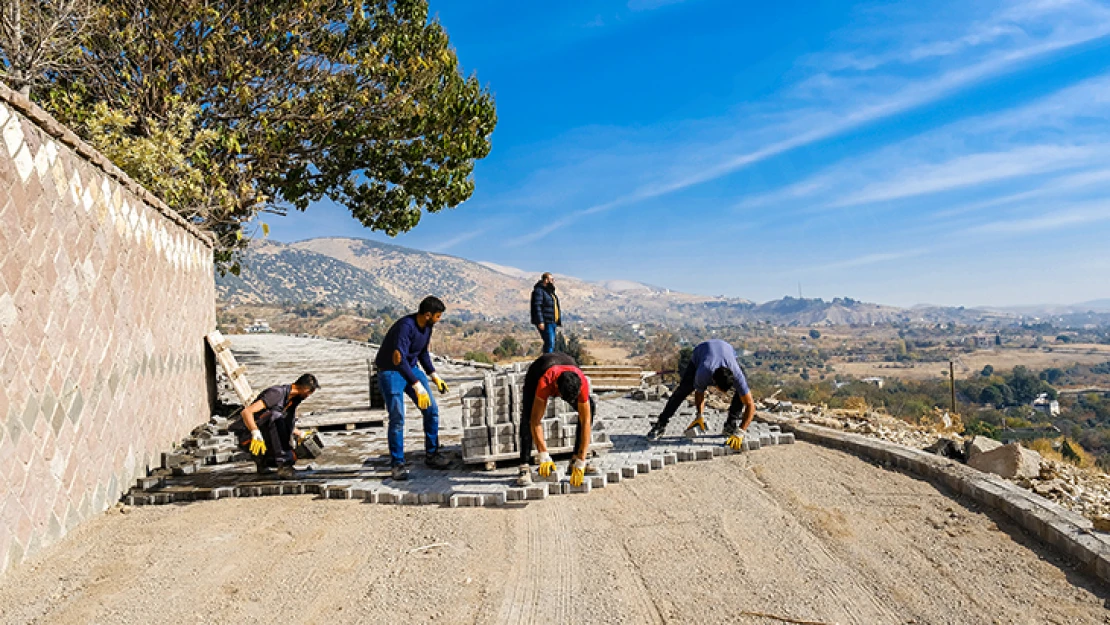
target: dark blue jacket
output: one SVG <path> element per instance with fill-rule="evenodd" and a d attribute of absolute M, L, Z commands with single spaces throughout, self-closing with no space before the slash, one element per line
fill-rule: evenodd
<path fill-rule="evenodd" d="M 416 313 L 403 317 L 395 322 L 388 332 L 375 358 L 375 363 L 379 371 L 399 371 L 410 385 L 418 381 L 412 369 L 419 363 L 426 374 L 430 375 L 435 371 L 428 350 L 433 328 L 429 325 L 421 329 L 416 322 Z M 394 364 L 394 352 L 399 352 L 399 363 Z"/>
<path fill-rule="evenodd" d="M 549 291 L 543 286 L 542 282 L 537 282 L 534 287 L 531 298 L 531 321 L 532 325 L 556 323 L 555 324 L 561 327 L 561 309 L 560 312 L 560 319 L 556 320 L 556 310 L 558 298 L 553 289 Z"/>

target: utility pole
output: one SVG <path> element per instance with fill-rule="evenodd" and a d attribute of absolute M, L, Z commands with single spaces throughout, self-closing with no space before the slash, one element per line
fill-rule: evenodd
<path fill-rule="evenodd" d="M 950 360 L 949 364 L 950 366 L 950 380 L 951 402 L 951 416 L 954 418 L 956 414 L 956 393 L 955 389 L 954 366 L 954 362 Z"/>

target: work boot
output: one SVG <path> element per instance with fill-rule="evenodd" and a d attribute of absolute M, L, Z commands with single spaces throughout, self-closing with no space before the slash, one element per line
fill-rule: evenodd
<path fill-rule="evenodd" d="M 394 481 L 404 481 L 408 479 L 409 475 L 408 471 L 403 464 L 396 464 L 392 466 L 391 476 Z"/>
<path fill-rule="evenodd" d="M 519 472 L 515 482 L 517 487 L 528 487 L 533 485 L 533 483 L 530 466 L 524 465 L 519 468 Z"/>
<path fill-rule="evenodd" d="M 707 425 L 703 417 L 699 415 L 690 423 L 684 432 L 684 436 L 691 439 L 703 434 L 707 431 Z"/>
<path fill-rule="evenodd" d="M 294 466 L 290 464 L 285 464 L 278 467 L 277 472 L 277 479 L 291 479 L 296 477 L 296 471 Z"/>
<path fill-rule="evenodd" d="M 666 429 L 666 425 L 659 422 L 655 422 L 649 431 L 646 436 L 647 440 L 652 441 L 656 441 L 662 436 Z"/>
<path fill-rule="evenodd" d="M 439 470 L 446 469 L 450 466 L 451 460 L 443 454 L 439 452 L 427 456 L 425 460 L 425 465 L 430 468 Z"/>
<path fill-rule="evenodd" d="M 728 437 L 736 434 L 739 430 L 739 426 L 736 420 L 730 419 L 724 423 L 722 431 L 722 435 Z"/>
<path fill-rule="evenodd" d="M 256 467 L 257 474 L 262 475 L 266 475 L 272 473 L 273 469 L 268 466 L 268 459 L 263 454 L 258 456 L 253 456 Z"/>

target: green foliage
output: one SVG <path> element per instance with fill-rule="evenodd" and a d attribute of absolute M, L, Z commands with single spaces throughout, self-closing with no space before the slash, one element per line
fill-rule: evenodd
<path fill-rule="evenodd" d="M 994 367 L 989 364 L 985 365 L 980 374 L 983 377 L 991 377 L 994 373 Z"/>
<path fill-rule="evenodd" d="M 50 83 L 37 97 L 49 110 L 96 146 L 119 156 L 132 144 L 141 152 L 119 164 L 183 215 L 217 234 L 222 248 L 217 260 L 226 265 L 246 242 L 241 228 L 261 211 L 305 210 L 311 202 L 327 197 L 349 209 L 365 226 L 394 235 L 417 226 L 422 214 L 456 206 L 473 194 L 473 161 L 488 155 L 496 117 L 492 96 L 473 76 L 464 77 L 442 25 L 428 18 L 427 0 L 363 0 L 340 3 L 323 0 L 232 1 L 147 3 L 136 0 L 100 0 L 95 16 L 80 34 L 80 62 L 49 75 Z"/>
<path fill-rule="evenodd" d="M 819 339 L 821 336 L 821 332 L 816 329 L 811 329 L 808 334 L 809 334 L 810 338 L 815 339 Z"/>
<path fill-rule="evenodd" d="M 504 336 L 498 345 L 493 351 L 493 355 L 499 358 L 511 358 L 521 355 L 522 349 L 518 341 L 513 336 Z"/>
<path fill-rule="evenodd" d="M 1001 439 L 1001 432 L 1000 428 L 984 421 L 979 420 L 975 420 L 966 424 L 963 432 L 963 436 L 975 436 L 980 435 L 995 439 Z"/>
<path fill-rule="evenodd" d="M 585 365 L 592 364 L 592 360 L 579 335 L 572 333 L 568 335 L 560 333 L 556 336 L 555 351 L 567 354 L 574 358 L 579 365 Z"/>
<path fill-rule="evenodd" d="M 487 352 L 483 351 L 469 351 L 464 354 L 464 359 L 470 361 L 492 364 L 493 360 L 492 356 Z"/>
<path fill-rule="evenodd" d="M 1081 453 L 1072 446 L 1071 442 L 1066 439 L 1061 443 L 1060 453 L 1064 459 L 1074 464 L 1078 464 L 1083 460 Z"/>

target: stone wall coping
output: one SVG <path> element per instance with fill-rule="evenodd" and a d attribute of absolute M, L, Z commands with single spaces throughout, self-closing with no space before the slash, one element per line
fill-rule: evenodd
<path fill-rule="evenodd" d="M 4 102 L 35 124 L 44 132 L 71 149 L 119 183 L 175 224 L 193 236 L 212 250 L 215 246 L 215 238 L 211 233 L 204 231 L 191 223 L 140 184 L 132 179 L 102 154 L 28 98 L 0 81 L 0 102 Z"/>
<path fill-rule="evenodd" d="M 800 424 L 788 418 L 760 413 L 759 420 L 779 425 L 783 431 L 792 431 L 797 439 L 840 450 L 910 472 L 959 494 L 967 496 L 980 504 L 1003 513 L 1042 542 L 1078 562 L 1104 584 L 1110 586 L 1110 538 L 1095 532 L 1090 520 L 1049 500 L 997 476 L 979 471 L 954 460 L 923 451 L 853 433 L 844 432 L 811 424 Z"/>

